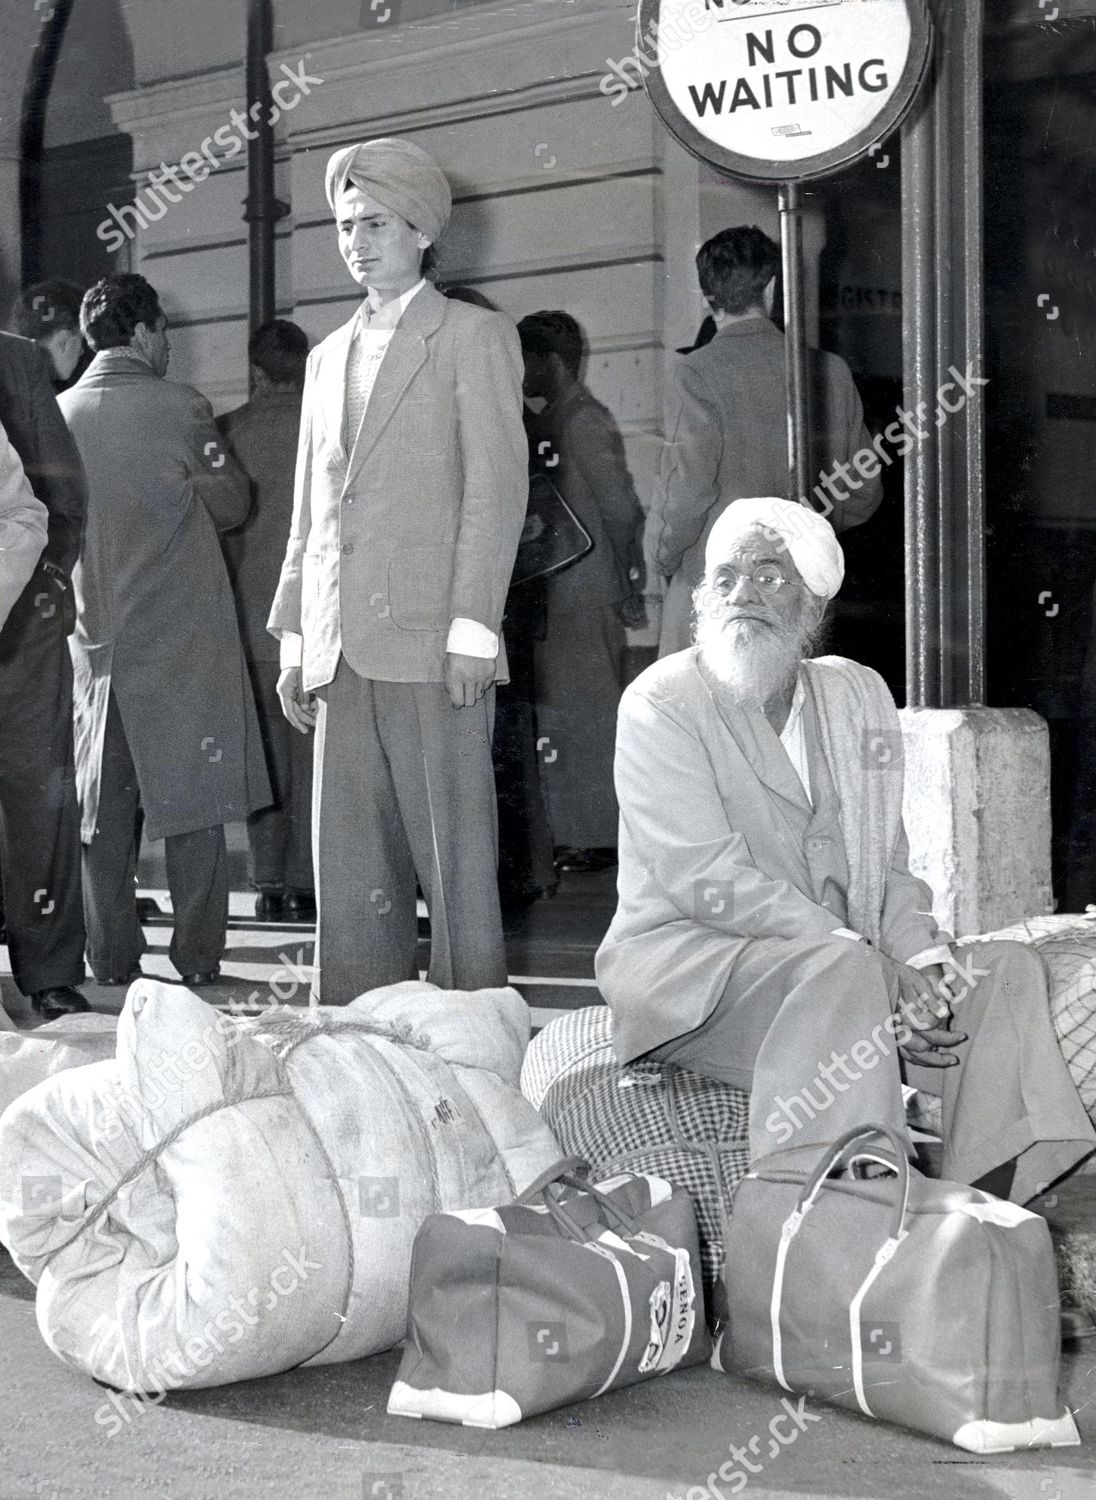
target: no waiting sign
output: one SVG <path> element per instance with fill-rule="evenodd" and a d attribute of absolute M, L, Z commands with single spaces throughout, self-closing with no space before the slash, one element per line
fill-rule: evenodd
<path fill-rule="evenodd" d="M 640 0 L 638 53 L 658 62 L 643 74 L 651 101 L 669 130 L 689 151 L 729 175 L 768 182 L 805 180 L 830 174 L 863 155 L 901 123 L 926 73 L 931 50 L 931 24 L 924 0 Z"/>

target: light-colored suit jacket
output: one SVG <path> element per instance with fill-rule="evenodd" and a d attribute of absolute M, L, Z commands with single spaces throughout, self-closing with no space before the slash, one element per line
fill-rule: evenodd
<path fill-rule="evenodd" d="M 268 625 L 271 633 L 302 633 L 304 690 L 321 687 L 333 680 L 341 653 L 359 676 L 384 681 L 442 681 L 449 626 L 454 618 L 473 619 L 497 634 L 527 503 L 527 449 L 522 420 L 522 359 L 516 327 L 505 315 L 447 299 L 428 283 L 411 299 L 391 337 L 351 453 L 343 445 L 347 362 L 354 319 L 331 334 L 309 356 L 303 404 L 290 540 Z"/>
<path fill-rule="evenodd" d="M 699 669 L 696 651 L 690 649 L 655 663 L 625 691 L 619 710 L 615 774 L 620 811 L 618 909 L 595 961 L 600 990 L 613 1011 L 614 1044 L 622 1061 L 631 1059 L 698 1027 L 718 1003 L 738 952 L 753 938 L 824 940 L 849 924 L 850 857 L 840 820 L 841 806 L 825 757 L 812 693 L 818 676 L 835 670 L 815 661 L 803 667 L 807 690 L 803 721 L 814 800 L 809 800 L 784 748 L 760 709 L 733 707 L 713 695 Z M 902 963 L 946 939 L 932 916 L 932 892 L 908 870 L 908 845 L 899 821 L 883 889 L 879 926 L 881 950 Z M 870 726 L 878 732 L 898 733 L 896 713 L 892 725 Z M 845 665 L 873 677 L 869 668 Z"/>

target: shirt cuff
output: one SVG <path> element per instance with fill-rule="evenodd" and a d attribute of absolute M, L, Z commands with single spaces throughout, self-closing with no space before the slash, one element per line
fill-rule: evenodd
<path fill-rule="evenodd" d="M 280 666 L 283 670 L 292 667 L 301 667 L 303 659 L 303 636 L 283 630 L 280 637 Z"/>
<path fill-rule="evenodd" d="M 449 630 L 446 649 L 450 653 L 472 656 L 487 659 L 496 659 L 498 655 L 499 640 L 497 635 L 479 622 L 468 618 L 457 617 L 452 620 Z"/>
<path fill-rule="evenodd" d="M 949 945 L 941 944 L 923 950 L 906 960 L 907 966 L 917 969 L 922 969 L 933 966 L 946 964 L 951 956 L 951 949 Z"/>
<path fill-rule="evenodd" d="M 849 940 L 860 942 L 865 940 L 862 935 L 851 929 L 840 927 L 832 930 L 831 935 L 845 938 Z"/>

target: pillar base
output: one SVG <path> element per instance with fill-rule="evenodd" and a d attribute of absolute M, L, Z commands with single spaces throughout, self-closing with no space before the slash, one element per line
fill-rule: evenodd
<path fill-rule="evenodd" d="M 905 752 L 904 816 L 911 849 L 909 868 L 933 890 L 935 920 L 957 937 L 989 932 L 1052 909 L 1049 733 L 1044 719 L 1028 709 L 908 709 L 900 712 Z"/>

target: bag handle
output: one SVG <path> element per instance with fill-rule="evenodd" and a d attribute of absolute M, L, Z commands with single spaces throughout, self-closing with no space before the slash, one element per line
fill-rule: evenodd
<path fill-rule="evenodd" d="M 577 1178 L 566 1177 L 559 1180 L 564 1184 L 575 1188 L 593 1201 L 607 1220 L 615 1220 L 615 1226 L 610 1222 L 604 1227 L 621 1229 L 627 1236 L 636 1236 L 640 1231 L 640 1224 L 617 1205 L 612 1198 Z M 585 1243 L 590 1237 L 588 1228 L 584 1229 L 566 1211 L 565 1205 L 551 1190 L 551 1184 L 542 1192 L 542 1199 L 550 1215 L 567 1237 L 578 1243 Z"/>
<path fill-rule="evenodd" d="M 542 1196 L 544 1189 L 562 1178 L 575 1174 L 581 1177 L 586 1177 L 590 1170 L 589 1164 L 583 1157 L 574 1156 L 563 1158 L 540 1174 L 513 1202 L 517 1205 L 530 1205 Z"/>
<path fill-rule="evenodd" d="M 899 1239 L 904 1235 L 910 1191 L 910 1168 L 904 1145 L 896 1130 L 888 1126 L 877 1124 L 865 1124 L 850 1129 L 828 1148 L 801 1192 L 796 1211 L 801 1218 L 812 1207 L 827 1177 L 845 1156 L 850 1146 L 866 1137 L 883 1136 L 888 1140 L 895 1153 L 900 1191 L 890 1234 L 890 1239 Z"/>
<path fill-rule="evenodd" d="M 870 1136 L 884 1136 L 894 1149 L 901 1188 L 889 1238 L 877 1249 L 871 1270 L 849 1305 L 849 1319 L 854 1387 L 858 1403 L 866 1415 L 874 1416 L 867 1402 L 863 1379 L 863 1355 L 860 1339 L 860 1311 L 866 1294 L 907 1233 L 905 1227 L 910 1189 L 910 1172 L 903 1142 L 895 1130 L 884 1125 L 866 1124 L 851 1129 L 824 1150 L 824 1154 L 800 1194 L 796 1206 L 783 1225 L 777 1250 L 770 1304 L 770 1328 L 774 1374 L 779 1385 L 790 1391 L 792 1387 L 785 1378 L 781 1319 L 786 1266 L 791 1246 L 830 1173 L 856 1143 Z"/>

